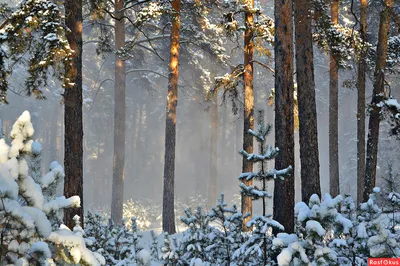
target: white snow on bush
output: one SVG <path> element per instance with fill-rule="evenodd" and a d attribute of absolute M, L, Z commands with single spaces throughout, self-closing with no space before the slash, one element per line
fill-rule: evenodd
<path fill-rule="evenodd" d="M 52 233 L 52 223 L 58 219 L 55 215 L 60 213 L 63 208 L 81 205 L 78 195 L 67 199 L 63 197 L 55 197 L 55 187 L 64 177 L 64 170 L 57 162 L 53 162 L 50 167 L 50 173 L 41 178 L 41 154 L 43 149 L 40 143 L 32 141 L 34 130 L 30 121 L 30 114 L 26 110 L 13 126 L 10 136 L 12 140 L 11 147 L 7 145 L 4 139 L 0 139 L 0 228 L 8 228 L 2 231 L 3 247 L 7 248 L 4 252 L 12 251 L 12 256 L 2 256 L 1 265 L 32 265 L 34 259 L 38 264 L 50 266 L 63 265 L 72 258 L 73 264 L 98 266 L 104 262 L 104 258 L 99 254 L 95 254 L 86 248 L 82 237 L 69 230 L 63 229 Z M 43 195 L 42 186 L 46 191 L 46 196 Z M 57 256 L 53 259 L 51 249 Z M 35 176 L 34 180 L 30 175 Z M 30 164 L 25 161 L 29 160 Z"/>
<path fill-rule="evenodd" d="M 322 237 L 324 236 L 326 232 L 324 228 L 322 226 L 318 221 L 310 220 L 311 221 L 307 221 L 306 226 L 306 230 L 309 231 L 317 233 L 318 235 Z"/>

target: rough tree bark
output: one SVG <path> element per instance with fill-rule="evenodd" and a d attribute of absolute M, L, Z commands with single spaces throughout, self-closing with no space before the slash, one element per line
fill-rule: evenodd
<path fill-rule="evenodd" d="M 246 3 L 248 9 L 245 13 L 245 27 L 246 25 L 244 40 L 244 73 L 243 77 L 244 83 L 244 117 L 243 140 L 243 149 L 249 153 L 253 153 L 253 137 L 248 131 L 250 129 L 254 130 L 254 101 L 253 78 L 253 62 L 252 64 L 254 50 L 253 35 L 254 18 L 251 10 L 254 6 L 254 0 L 246 0 L 245 5 Z M 242 195 L 241 204 L 241 210 L 243 214 L 250 213 L 250 216 L 244 219 L 242 223 L 246 224 L 252 218 L 252 200 L 249 196 Z M 248 161 L 243 156 L 242 167 L 242 172 L 252 172 L 253 168 L 252 162 Z M 252 181 L 242 181 L 247 186 L 252 185 Z M 244 228 L 248 229 L 245 225 Z"/>
<path fill-rule="evenodd" d="M 319 162 L 318 141 L 315 90 L 312 34 L 310 8 L 311 4 L 309 0 L 296 0 L 294 13 L 295 15 L 295 37 L 296 59 L 296 67 L 298 91 L 299 127 L 300 154 L 301 164 L 301 183 L 302 201 L 307 202 L 313 193 L 321 196 L 320 180 L 319 173 Z"/>
<path fill-rule="evenodd" d="M 209 192 L 208 200 L 209 206 L 215 205 L 217 200 L 217 178 L 218 172 L 217 174 L 218 148 L 218 96 L 216 93 L 213 98 L 213 101 L 211 105 L 210 114 L 211 123 L 210 142 L 210 172 L 209 181 L 208 194 Z"/>
<path fill-rule="evenodd" d="M 170 40 L 170 49 L 169 78 L 167 102 L 166 113 L 165 142 L 164 173 L 163 200 L 163 231 L 167 232 L 171 234 L 175 233 L 174 193 L 175 154 L 176 138 L 176 114 L 178 98 L 179 51 L 180 45 L 180 0 L 172 0 L 172 26 Z"/>
<path fill-rule="evenodd" d="M 125 62 L 117 53 L 115 56 L 115 77 L 114 108 L 114 144 L 113 167 L 112 197 L 111 208 L 111 218 L 114 223 L 122 223 L 124 188 L 125 152 L 125 128 L 126 114 L 125 91 Z M 125 46 L 125 26 L 123 17 L 124 15 L 124 11 L 120 11 L 124 6 L 124 0 L 116 0 L 114 5 L 116 14 L 115 25 L 115 49 L 118 51 Z"/>
<path fill-rule="evenodd" d="M 67 197 L 78 195 L 81 201 L 81 208 L 71 208 L 64 211 L 64 222 L 68 227 L 73 228 L 74 224 L 73 217 L 77 214 L 81 219 L 82 227 L 84 223 L 83 198 L 83 133 L 82 100 L 82 0 L 65 0 L 65 13 L 66 27 L 70 29 L 66 34 L 67 39 L 74 54 L 72 60 L 65 64 L 65 76 L 67 83 L 64 93 L 64 97 L 65 113 L 64 111 L 65 125 L 65 149 L 64 164 L 65 172 L 64 195 Z"/>
<path fill-rule="evenodd" d="M 330 190 L 330 194 L 334 197 L 340 194 L 339 167 L 339 158 L 338 135 L 338 67 L 337 62 L 333 54 L 331 52 L 330 57 L 330 76 L 329 99 L 329 156 Z M 334 24 L 338 24 L 338 16 L 339 0 L 332 0 L 331 5 L 331 19 Z"/>
<path fill-rule="evenodd" d="M 366 168 L 365 175 L 364 185 L 363 200 L 366 201 L 369 199 L 369 195 L 375 186 L 376 182 L 376 172 L 378 149 L 379 136 L 380 116 L 381 107 L 378 105 L 384 98 L 384 81 L 385 77 L 384 72 L 386 65 L 386 58 L 387 54 L 390 20 L 392 5 L 392 0 L 385 0 L 384 3 L 385 6 L 380 15 L 380 20 L 378 37 L 378 41 L 376 61 L 376 65 L 374 75 L 375 80 L 374 83 L 373 93 L 371 102 L 367 144 Z"/>
<path fill-rule="evenodd" d="M 366 98 L 365 100 L 366 80 L 366 67 L 365 54 L 363 53 L 359 61 L 358 68 L 357 87 L 358 91 L 357 100 L 357 201 L 359 205 L 362 201 L 364 188 L 365 168 L 365 118 L 366 120 L 365 111 L 365 106 Z M 360 0 L 360 36 L 364 42 L 368 41 L 367 40 L 367 16 L 368 0 Z"/>
<path fill-rule="evenodd" d="M 285 228 L 285 232 L 292 233 L 294 229 L 294 204 L 295 200 L 294 179 L 294 104 L 294 93 L 293 74 L 294 70 L 293 55 L 293 28 L 292 5 L 292 0 L 275 0 L 275 146 L 280 149 L 279 153 L 275 159 L 275 169 L 283 169 L 291 165 L 293 168 L 293 173 L 291 177 L 287 177 L 284 181 L 278 180 L 275 182 L 274 193 L 274 204 L 273 208 L 274 214 L 274 219 L 281 223 Z"/>

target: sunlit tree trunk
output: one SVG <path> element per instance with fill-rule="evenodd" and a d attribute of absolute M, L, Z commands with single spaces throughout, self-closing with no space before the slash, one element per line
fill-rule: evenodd
<path fill-rule="evenodd" d="M 251 10 L 254 6 L 254 0 L 246 0 L 245 5 L 246 3 L 248 9 L 245 13 L 245 22 L 244 51 L 244 73 L 243 77 L 244 81 L 244 117 L 243 140 L 243 149 L 249 153 L 253 153 L 253 138 L 251 134 L 248 133 L 249 129 L 254 129 L 254 101 L 253 78 L 253 55 L 254 51 L 253 34 L 254 18 Z M 242 223 L 246 224 L 251 218 L 252 214 L 252 199 L 246 195 L 242 195 L 241 209 L 243 214 L 250 213 L 251 215 L 244 219 Z M 242 165 L 242 172 L 252 172 L 253 168 L 253 164 L 244 157 L 243 156 Z M 245 181 L 242 182 L 247 186 L 252 185 L 252 181 Z"/>
<path fill-rule="evenodd" d="M 125 62 L 117 53 L 115 56 L 115 81 L 114 104 L 114 144 L 113 167 L 112 199 L 111 206 L 111 217 L 114 223 L 121 223 L 123 210 L 124 184 L 125 156 L 125 126 L 126 114 L 125 91 Z M 116 16 L 115 23 L 115 49 L 118 51 L 125 46 L 125 28 L 123 16 L 124 16 L 124 12 L 120 11 L 124 6 L 124 0 L 115 0 L 115 7 Z"/>
<path fill-rule="evenodd" d="M 294 100 L 294 93 L 293 74 L 294 70 L 293 55 L 293 29 L 292 0 L 275 0 L 275 146 L 279 148 L 279 153 L 275 159 L 275 169 L 283 169 L 291 165 L 293 168 L 292 176 L 288 177 L 283 181 L 279 180 L 275 181 L 274 194 L 274 219 L 281 223 L 285 227 L 285 231 L 289 233 L 293 232 L 294 228 L 294 204 L 295 200 L 294 179 Z"/>
<path fill-rule="evenodd" d="M 363 199 L 364 184 L 365 172 L 365 118 L 366 120 L 365 111 L 365 106 L 366 98 L 365 100 L 366 80 L 366 70 L 365 53 L 363 53 L 360 58 L 358 66 L 358 70 L 357 87 L 358 91 L 357 104 L 357 201 L 359 205 Z M 367 14 L 368 0 L 360 0 L 360 34 L 364 44 L 367 40 Z"/>
<path fill-rule="evenodd" d="M 208 191 L 208 201 L 210 207 L 216 204 L 217 198 L 217 179 L 218 171 L 217 173 L 218 159 L 218 96 L 216 93 L 213 98 L 213 101 L 211 105 L 210 114 L 211 126 L 210 131 L 210 171 Z"/>
<path fill-rule="evenodd" d="M 72 60 L 65 64 L 65 77 L 67 81 L 64 93 L 64 100 L 65 110 L 64 114 L 65 132 L 65 148 L 64 163 L 65 173 L 64 194 L 67 198 L 76 195 L 80 196 L 81 204 L 81 208 L 70 208 L 64 211 L 64 223 L 72 229 L 74 225 L 73 217 L 76 215 L 80 216 L 82 226 L 84 223 L 83 198 L 83 132 L 82 99 L 82 0 L 65 0 L 65 11 L 66 27 L 71 31 L 67 31 L 66 36 L 70 46 L 74 53 Z"/>
<path fill-rule="evenodd" d="M 163 231 L 167 232 L 171 234 L 175 233 L 174 193 L 175 154 L 176 138 L 176 114 L 178 98 L 178 81 L 180 37 L 180 0 L 172 0 L 172 16 L 171 21 L 172 25 L 170 41 L 170 49 L 169 78 L 167 102 L 166 113 L 165 142 L 164 173 L 163 200 Z"/>
<path fill-rule="evenodd" d="M 329 100 L 329 162 L 330 184 L 330 194 L 334 197 L 340 194 L 339 169 L 339 158 L 338 135 L 338 67 L 337 62 L 333 54 L 331 52 L 330 59 L 330 85 L 329 89 L 330 93 Z M 338 16 L 339 0 L 332 0 L 331 5 L 331 17 L 332 21 L 336 26 L 338 23 Z"/>
<path fill-rule="evenodd" d="M 295 0 L 295 37 L 296 59 L 296 67 L 298 91 L 299 126 L 301 173 L 302 201 L 308 202 L 310 197 L 314 194 L 321 195 L 319 171 L 319 159 L 318 144 L 317 121 L 314 73 L 313 50 L 311 19 L 310 8 L 311 4 L 309 0 Z"/>
<path fill-rule="evenodd" d="M 376 180 L 376 171 L 378 150 L 380 115 L 381 108 L 378 104 L 384 99 L 384 81 L 385 77 L 384 73 L 386 65 L 386 58 L 387 54 L 390 19 L 392 4 L 392 0 L 385 0 L 384 3 L 385 6 L 380 15 L 380 20 L 378 40 L 376 63 L 374 78 L 375 78 L 373 92 L 370 109 L 371 109 L 370 113 L 367 144 L 366 167 L 365 180 L 364 185 L 363 200 L 366 201 L 369 199 L 369 195 L 375 186 Z"/>

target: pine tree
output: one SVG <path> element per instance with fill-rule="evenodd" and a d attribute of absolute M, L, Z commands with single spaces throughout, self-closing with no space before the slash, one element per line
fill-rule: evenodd
<path fill-rule="evenodd" d="M 130 265 L 138 262 L 139 254 L 143 249 L 139 246 L 139 241 L 142 236 L 138 231 L 136 221 L 134 217 L 131 218 L 131 224 L 130 228 L 127 227 L 125 221 L 123 220 L 119 223 L 114 223 L 110 218 L 107 223 L 105 218 L 98 214 L 92 215 L 94 214 L 89 213 L 86 219 L 86 224 L 84 232 L 86 237 L 86 241 L 89 249 L 100 254 L 104 257 L 107 265 Z"/>
<path fill-rule="evenodd" d="M 114 99 L 114 149 L 113 172 L 112 202 L 111 205 L 111 217 L 115 223 L 119 223 L 122 219 L 123 207 L 125 160 L 125 124 L 126 120 L 125 93 L 125 76 L 126 78 L 125 69 L 125 62 L 123 58 L 123 51 L 125 44 L 125 12 L 120 10 L 124 8 L 124 0 L 116 0 L 114 6 L 116 15 L 115 22 L 115 48 L 116 52 L 115 59 L 115 79 L 114 86 L 115 84 Z"/>
<path fill-rule="evenodd" d="M 64 61 L 68 61 L 71 57 L 73 52 L 66 38 L 66 32 L 61 9 L 54 1 L 44 0 L 36 1 L 22 1 L 16 9 L 8 8 L 1 8 L 0 15 L 0 103 L 8 103 L 7 98 L 8 78 L 12 71 L 14 66 L 27 64 L 28 70 L 28 76 L 25 82 L 25 88 L 28 95 L 34 94 L 37 99 L 41 99 L 45 98 L 40 88 L 47 87 L 47 80 L 49 69 L 53 70 L 55 75 L 59 80 L 63 80 L 65 86 L 68 82 L 60 69 Z M 14 61 L 12 64 L 7 64 L 8 58 Z"/>
<path fill-rule="evenodd" d="M 181 221 L 189 228 L 184 232 L 179 244 L 179 248 L 181 255 L 179 258 L 178 265 L 190 265 L 196 261 L 197 259 L 201 259 L 202 261 L 209 262 L 211 258 L 207 255 L 206 248 L 212 243 L 208 236 L 211 232 L 210 219 L 209 215 L 203 211 L 202 207 L 198 207 L 194 213 L 189 209 L 185 209 L 185 217 L 181 217 Z"/>
<path fill-rule="evenodd" d="M 329 98 L 329 166 L 330 194 L 334 197 L 340 194 L 339 169 L 339 157 L 338 134 L 338 72 L 339 66 L 333 52 L 331 52 L 330 59 L 330 75 Z M 339 0 L 332 0 L 331 3 L 331 19 L 334 26 L 338 25 L 339 15 Z"/>
<path fill-rule="evenodd" d="M 246 160 L 250 161 L 259 167 L 257 172 L 249 172 L 243 173 L 238 177 L 241 181 L 240 187 L 241 189 L 241 193 L 249 197 L 253 200 L 262 199 L 263 212 L 262 216 L 254 216 L 246 225 L 248 228 L 253 229 L 252 235 L 239 250 L 235 252 L 237 258 L 238 257 L 247 254 L 262 254 L 262 256 L 255 256 L 248 261 L 252 265 L 259 265 L 260 262 L 265 266 L 270 256 L 267 253 L 268 238 L 267 235 L 269 229 L 272 228 L 283 231 L 284 227 L 279 223 L 270 218 L 272 217 L 266 214 L 266 198 L 273 198 L 266 190 L 266 182 L 270 180 L 284 180 L 284 177 L 290 175 L 292 168 L 291 166 L 281 170 L 274 169 L 270 170 L 266 170 L 266 162 L 275 158 L 279 152 L 279 148 L 273 148 L 269 145 L 265 147 L 266 137 L 270 132 L 271 126 L 269 125 L 265 126 L 263 120 L 264 114 L 260 111 L 257 131 L 249 130 L 248 133 L 254 137 L 259 144 L 259 150 L 260 154 L 249 153 L 244 150 L 240 151 L 244 158 Z M 262 188 L 259 188 L 255 185 L 247 186 L 244 180 L 257 180 L 262 182 Z"/>
<path fill-rule="evenodd" d="M 69 227 L 73 228 L 73 216 L 78 215 L 82 220 L 82 224 L 84 219 L 83 202 L 83 138 L 82 83 L 82 25 L 83 21 L 82 14 L 82 0 L 66 0 L 64 4 L 65 6 L 65 23 L 69 30 L 66 35 L 69 45 L 74 52 L 71 56 L 71 60 L 65 61 L 65 73 L 64 100 L 64 121 L 65 125 L 64 144 L 65 149 L 64 164 L 66 176 L 64 184 L 64 192 L 67 197 L 78 195 L 81 200 L 81 204 L 80 208 L 66 210 L 64 214 L 64 221 Z"/>
<path fill-rule="evenodd" d="M 60 214 L 63 209 L 73 207 L 79 207 L 80 201 L 78 196 L 73 196 L 69 198 L 55 196 L 56 183 L 64 181 L 64 170 L 57 162 L 53 162 L 50 167 L 50 172 L 39 178 L 39 173 L 35 172 L 39 169 L 35 163 L 39 163 L 38 156 L 42 152 L 41 145 L 32 140 L 34 130 L 30 118 L 29 112 L 25 111 L 18 119 L 11 130 L 10 137 L 12 141 L 11 146 L 7 145 L 4 139 L 0 139 L 0 181 L 2 185 L 0 191 L 1 204 L 0 209 L 0 225 L 2 237 L 0 243 L 1 248 L 0 257 L 0 265 L 31 265 L 35 264 L 46 265 L 58 265 L 69 264 L 75 265 L 80 263 L 90 265 L 101 265 L 102 258 L 99 254 L 93 253 L 87 249 L 78 226 L 72 231 L 62 224 L 57 230 L 52 230 L 60 219 Z M 29 169 L 28 161 L 35 166 Z M 36 176 L 31 178 L 30 173 Z"/>
<path fill-rule="evenodd" d="M 363 200 L 364 183 L 365 173 L 365 111 L 366 101 L 365 97 L 366 85 L 366 71 L 367 67 L 366 62 L 366 51 L 365 47 L 367 44 L 367 16 L 368 0 L 360 0 L 360 33 L 362 41 L 362 49 L 360 54 L 360 58 L 358 66 L 357 87 L 357 201 L 359 205 Z"/>
<path fill-rule="evenodd" d="M 392 0 L 386 0 L 384 3 L 384 8 L 380 15 L 380 20 L 378 42 L 374 78 L 374 83 L 373 94 L 370 106 L 370 115 L 368 129 L 367 151 L 366 158 L 366 165 L 363 196 L 364 201 L 367 201 L 369 196 L 375 186 L 376 180 L 376 173 L 378 150 L 379 132 L 381 117 L 381 106 L 380 104 L 384 99 L 385 72 L 387 56 L 389 33 L 390 20 L 392 9 Z"/>
<path fill-rule="evenodd" d="M 178 97 L 179 58 L 180 38 L 180 28 L 181 24 L 180 17 L 180 0 L 172 0 L 172 11 L 171 18 L 172 28 L 170 38 L 171 41 L 170 46 L 170 59 L 169 68 L 170 72 L 169 77 L 168 91 L 166 115 L 165 140 L 164 176 L 163 197 L 163 230 L 171 234 L 175 233 L 174 193 L 175 165 L 176 128 L 176 117 Z"/>
<path fill-rule="evenodd" d="M 163 265 L 168 266 L 173 266 L 177 265 L 178 259 L 179 259 L 179 255 L 174 251 L 172 246 L 171 245 L 169 235 L 167 232 L 164 232 L 164 243 L 162 248 L 161 249 L 162 255 L 162 259 Z"/>
<path fill-rule="evenodd" d="M 340 195 L 333 199 L 329 194 L 324 195 L 322 202 L 315 193 L 310 199 L 308 204 L 301 202 L 297 203 L 295 208 L 296 218 L 296 235 L 280 234 L 273 242 L 275 249 L 285 247 L 277 257 L 278 264 L 282 266 L 294 264 L 307 265 L 311 264 L 320 265 L 336 265 L 337 261 L 337 254 L 333 248 L 331 248 L 329 244 L 333 247 L 341 243 L 340 236 L 349 234 L 353 225 L 351 221 L 343 216 L 338 210 L 343 199 Z"/>
<path fill-rule="evenodd" d="M 253 76 L 253 65 L 254 43 L 253 37 L 254 17 L 252 11 L 254 7 L 254 0 L 246 0 L 245 3 L 246 10 L 244 15 L 245 17 L 245 24 L 244 47 L 244 61 L 243 65 L 244 69 L 243 75 L 244 89 L 244 112 L 243 116 L 244 120 L 243 133 L 243 150 L 249 153 L 253 153 L 253 139 L 247 132 L 250 130 L 254 130 L 254 99 Z M 244 223 L 248 222 L 252 215 L 252 199 L 245 194 L 242 194 L 242 201 L 241 203 L 242 213 L 250 213 L 250 216 L 244 219 Z M 242 172 L 251 172 L 253 168 L 252 162 L 243 158 L 242 167 Z M 252 186 L 252 180 L 250 179 L 243 181 L 248 186 Z"/>
<path fill-rule="evenodd" d="M 240 248 L 247 238 L 243 233 L 243 216 L 235 205 L 228 207 L 228 205 L 224 200 L 224 194 L 221 195 L 215 207 L 213 206 L 209 214 L 208 214 L 212 223 L 216 225 L 211 228 L 210 238 L 213 240 L 210 245 L 205 248 L 212 265 L 228 266 L 237 263 L 239 266 L 242 258 L 233 259 L 233 253 Z"/>
<path fill-rule="evenodd" d="M 295 106 L 293 76 L 294 69 L 293 56 L 293 20 L 292 9 L 293 2 L 290 0 L 283 1 L 279 0 L 275 0 L 275 88 L 272 93 L 275 97 L 275 146 L 280 148 L 280 153 L 275 159 L 275 168 L 279 169 L 291 165 L 293 173 L 295 165 L 294 144 L 294 135 L 295 123 L 294 110 Z M 282 181 L 275 182 L 274 191 L 273 209 L 274 219 L 281 223 L 285 228 L 286 232 L 293 232 L 294 226 L 294 201 L 295 191 L 294 186 L 295 182 L 293 174 L 293 178 L 289 178 Z"/>
<path fill-rule="evenodd" d="M 158 240 L 156 235 L 154 231 L 152 230 L 150 231 L 151 235 L 151 238 L 152 240 L 150 249 L 151 255 L 154 261 L 159 261 L 160 257 L 158 247 Z"/>
<path fill-rule="evenodd" d="M 312 194 L 316 194 L 321 195 L 319 165 L 319 158 L 316 108 L 315 91 L 314 70 L 312 32 L 311 23 L 312 19 L 311 14 L 310 0 L 296 0 L 294 6 L 295 32 L 296 66 L 298 93 L 299 115 L 300 150 L 301 170 L 301 187 L 302 201 L 306 202 L 310 198 Z"/>

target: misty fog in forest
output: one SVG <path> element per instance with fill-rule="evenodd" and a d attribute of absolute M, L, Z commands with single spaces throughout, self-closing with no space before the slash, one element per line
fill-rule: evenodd
<path fill-rule="evenodd" d="M 168 51 L 164 48 L 168 46 L 167 39 L 159 42 L 160 57 L 139 51 L 134 59 L 127 60 L 127 70 L 133 70 L 126 76 L 126 127 L 124 201 L 131 199 L 147 205 L 162 203 L 164 151 L 165 114 L 168 78 Z M 113 162 L 114 54 L 96 54 L 96 43 L 90 41 L 93 34 L 84 28 L 83 63 L 84 118 L 84 210 L 94 212 L 110 212 Z M 199 81 L 202 77 L 186 59 L 188 55 L 182 52 L 180 66 L 176 153 L 175 196 L 178 202 L 211 205 L 207 200 L 209 191 L 212 114 L 212 102 L 206 100 L 205 92 L 213 86 L 203 87 Z M 8 105 L 0 105 L 0 118 L 3 123 L 3 130 L 6 136 L 16 118 L 25 110 L 30 110 L 35 131 L 35 139 L 44 145 L 43 171 L 47 172 L 47 166 L 54 160 L 64 162 L 63 140 L 63 104 L 61 84 L 56 78 L 49 77 L 49 86 L 44 92 L 47 100 L 36 100 L 25 95 L 24 86 L 25 71 L 22 67 L 14 70 L 9 80 Z M 238 177 L 241 172 L 242 157 L 238 152 L 242 147 L 243 122 L 241 100 L 237 106 L 238 112 L 234 113 L 232 103 L 228 97 L 224 100 L 220 92 L 216 103 L 218 107 L 217 166 L 217 194 L 224 192 L 227 201 L 240 202 L 239 184 Z M 354 86 L 344 86 L 347 80 L 354 80 L 357 74 L 355 68 L 339 71 L 339 157 L 341 193 L 356 196 L 357 171 L 356 164 L 357 91 Z M 329 88 L 329 55 L 323 53 L 314 46 L 314 51 L 321 186 L 322 193 L 329 193 L 328 134 Z M 389 135 L 389 127 L 386 121 L 382 121 L 378 155 L 377 185 L 381 184 L 391 164 L 395 173 L 400 171 L 399 141 Z M 256 64 L 254 85 L 255 95 L 255 110 L 264 110 L 266 123 L 274 124 L 274 105 L 268 104 L 268 98 L 274 85 L 274 77 L 271 71 Z M 296 201 L 300 200 L 300 170 L 298 136 L 297 130 L 295 136 L 295 158 Z M 231 71 L 209 60 L 202 60 L 202 67 L 213 71 L 210 76 L 220 76 Z M 387 78 L 392 81 L 391 90 L 393 97 L 400 98 L 399 75 Z M 237 63 L 243 62 L 242 53 L 234 51 L 235 43 L 227 42 L 228 51 L 232 51 L 231 60 Z M 367 103 L 372 93 L 372 84 L 370 76 L 367 80 Z M 266 142 L 275 145 L 274 129 Z M 273 5 L 264 9 L 273 16 Z M 273 182 L 269 182 L 268 189 L 273 192 Z M 273 57 L 267 63 L 273 67 Z"/>

